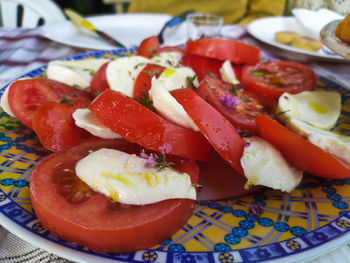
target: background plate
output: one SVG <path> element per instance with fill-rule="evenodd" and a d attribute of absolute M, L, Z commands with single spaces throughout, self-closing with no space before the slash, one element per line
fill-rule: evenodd
<path fill-rule="evenodd" d="M 255 20 L 248 25 L 247 28 L 248 31 L 252 36 L 261 41 L 276 48 L 274 51 L 278 52 L 279 55 L 288 59 L 295 60 L 311 62 L 312 61 L 339 62 L 343 63 L 347 61 L 338 55 L 326 53 L 328 49 L 332 53 L 328 48 L 319 50 L 318 52 L 314 52 L 300 49 L 296 48 L 276 42 L 274 36 L 276 32 L 283 31 L 294 31 L 307 36 L 308 34 L 297 22 L 294 17 L 269 17 Z"/>
<path fill-rule="evenodd" d="M 44 228 L 34 214 L 29 197 L 29 184 L 31 172 L 36 165 L 48 152 L 43 149 L 34 132 L 18 124 L 14 130 L 1 130 L 0 136 L 0 224 L 21 238 L 57 255 L 79 262 L 180 262 L 202 262 L 255 262 L 268 261 L 299 262 L 324 253 L 350 240 L 350 179 L 340 180 L 328 180 L 307 174 L 300 185 L 290 194 L 265 188 L 261 188 L 249 194 L 224 200 L 197 201 L 193 215 L 183 227 L 173 236 L 161 244 L 149 249 L 126 254 L 110 253 L 98 253 L 61 239 L 53 235 Z M 318 78 L 318 88 L 329 90 L 336 90 L 342 93 L 342 112 L 335 129 L 342 134 L 350 135 L 350 92 L 329 80 Z M 110 51 L 98 51 L 76 56 L 69 59 L 96 58 L 102 57 L 113 58 L 127 55 L 134 50 L 121 49 Z M 260 216 L 252 216 L 248 208 L 253 205 L 260 205 L 265 212 Z M 24 75 L 28 77 L 45 76 L 45 66 Z M 0 112 L 0 120 L 4 121 L 9 118 L 6 113 Z"/>
<path fill-rule="evenodd" d="M 100 30 L 105 32 L 116 39 L 127 47 L 139 45 L 143 39 L 152 35 L 157 35 L 163 26 L 171 17 L 170 15 L 160 14 L 117 14 L 113 15 L 107 15 L 88 17 L 87 19 Z M 97 50 L 109 50 L 117 48 L 104 40 L 98 37 L 92 32 L 83 29 L 79 29 L 69 21 L 62 22 L 46 25 L 41 28 L 41 31 L 44 36 L 54 41 L 68 45 L 81 48 Z M 165 44 L 174 45 L 183 44 L 186 40 L 186 34 L 182 34 L 183 37 L 178 39 L 165 39 Z"/>

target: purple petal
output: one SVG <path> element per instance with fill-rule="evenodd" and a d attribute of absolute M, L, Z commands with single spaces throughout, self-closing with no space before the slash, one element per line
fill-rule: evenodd
<path fill-rule="evenodd" d="M 148 156 L 145 152 L 143 148 L 140 153 L 140 157 L 144 159 L 147 159 L 148 157 Z"/>
<path fill-rule="evenodd" d="M 221 103 L 225 105 L 226 107 L 234 109 L 235 108 L 239 105 L 240 101 L 240 99 L 235 96 L 234 96 L 228 92 L 223 96 L 221 97 L 220 98 Z"/>

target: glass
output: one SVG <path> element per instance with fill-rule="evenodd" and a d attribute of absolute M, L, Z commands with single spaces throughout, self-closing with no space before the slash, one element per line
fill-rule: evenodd
<path fill-rule="evenodd" d="M 223 18 L 220 16 L 215 15 L 211 14 L 206 14 L 194 13 L 196 14 L 192 14 L 188 15 L 186 19 L 187 25 L 188 39 L 193 40 L 199 39 L 204 37 L 207 38 L 214 38 L 220 36 L 220 31 L 223 24 Z"/>

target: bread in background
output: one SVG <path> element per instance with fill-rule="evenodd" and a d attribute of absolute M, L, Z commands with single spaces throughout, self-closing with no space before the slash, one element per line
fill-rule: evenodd
<path fill-rule="evenodd" d="M 317 39 L 306 36 L 300 35 L 299 33 L 292 31 L 280 31 L 275 33 L 275 41 L 279 43 L 291 46 L 295 48 L 311 51 L 317 52 L 318 50 L 322 48 L 322 43 Z"/>
<path fill-rule="evenodd" d="M 350 12 L 343 20 L 339 22 L 335 30 L 335 36 L 339 38 L 342 41 L 348 44 L 350 44 Z"/>
<path fill-rule="evenodd" d="M 295 38 L 299 37 L 299 34 L 297 32 L 289 31 L 280 31 L 275 33 L 275 41 L 283 44 L 290 45 L 295 39 Z"/>

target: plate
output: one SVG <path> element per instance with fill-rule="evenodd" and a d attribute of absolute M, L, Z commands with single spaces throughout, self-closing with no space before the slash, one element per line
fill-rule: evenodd
<path fill-rule="evenodd" d="M 303 35 L 308 35 L 307 31 L 298 24 L 294 17 L 269 17 L 255 20 L 248 25 L 247 28 L 248 32 L 255 38 L 267 44 L 276 48 L 276 52 L 281 56 L 288 59 L 309 62 L 312 60 L 314 61 L 333 62 L 339 62 L 343 63 L 347 61 L 339 56 L 333 53 L 332 51 L 325 47 L 316 52 L 309 51 L 296 48 L 276 42 L 274 36 L 276 32 L 283 31 L 292 31 L 297 32 Z"/>
<path fill-rule="evenodd" d="M 144 39 L 152 35 L 157 35 L 163 26 L 171 17 L 170 15 L 162 14 L 116 14 L 114 15 L 107 15 L 88 17 L 87 20 L 97 27 L 100 30 L 108 34 L 123 44 L 127 47 L 137 46 Z M 117 48 L 94 34 L 94 33 L 84 29 L 78 28 L 69 21 L 65 21 L 52 24 L 46 25 L 41 28 L 41 32 L 45 37 L 57 42 L 71 46 L 80 48 L 96 50 L 111 50 Z M 186 34 L 182 34 L 180 38 L 176 39 L 172 38 L 165 38 L 165 44 L 178 45 L 184 43 L 186 40 Z"/>
<path fill-rule="evenodd" d="M 331 250 L 350 240 L 350 179 L 338 180 L 328 180 L 306 174 L 300 185 L 290 194 L 266 188 L 260 188 L 251 193 L 232 198 L 198 201 L 192 216 L 178 232 L 166 241 L 150 249 L 125 254 L 111 253 L 99 253 L 58 238 L 45 229 L 34 214 L 29 197 L 29 181 L 32 170 L 42 158 L 49 153 L 42 148 L 34 132 L 19 124 L 12 130 L 1 130 L 0 135 L 0 160 L 1 164 L 0 183 L 0 224 L 24 240 L 55 254 L 77 262 L 180 262 L 204 263 L 209 262 L 253 262 L 270 261 L 297 262 L 314 257 Z M 350 135 L 350 92 L 337 84 L 319 76 L 317 84 L 318 88 L 339 91 L 342 95 L 342 112 L 335 129 L 343 134 Z M 75 56 L 69 59 L 98 58 L 102 57 L 113 58 L 127 55 L 135 50 L 121 49 L 110 51 L 97 51 Z M 46 65 L 31 72 L 21 77 L 36 77 L 45 76 Z M 264 213 L 259 216 L 250 215 L 249 208 L 254 205 L 262 207 Z M 210 172 L 212 176 L 217 176 L 225 170 L 219 168 Z M 8 120 L 8 115 L 1 111 L 0 121 Z M 232 191 L 231 196 L 237 194 Z"/>

